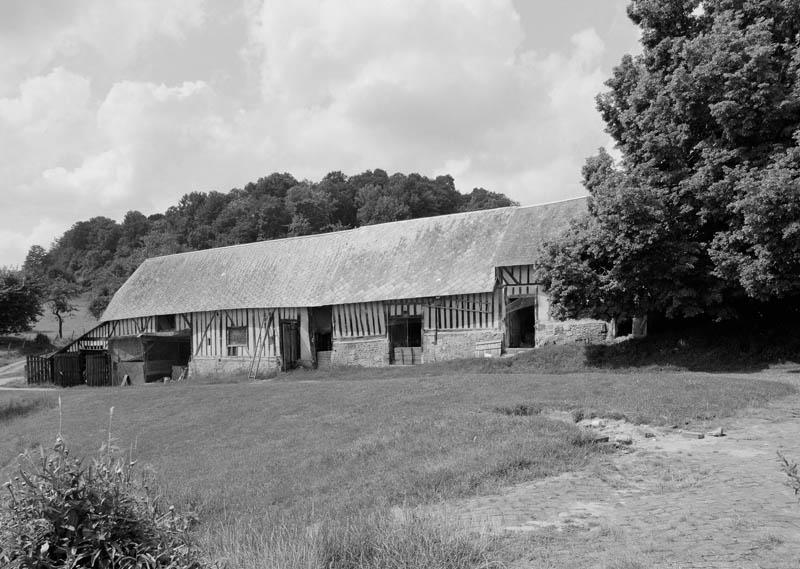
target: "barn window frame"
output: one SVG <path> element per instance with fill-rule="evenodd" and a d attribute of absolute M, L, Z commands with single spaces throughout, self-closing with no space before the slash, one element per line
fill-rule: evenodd
<path fill-rule="evenodd" d="M 155 328 L 156 332 L 171 332 L 176 331 L 177 327 L 176 323 L 177 319 L 175 314 L 165 314 L 163 315 L 157 315 L 155 319 Z"/>
<path fill-rule="evenodd" d="M 247 326 L 232 326 L 227 328 L 227 347 L 245 347 L 248 345 L 247 336 Z"/>

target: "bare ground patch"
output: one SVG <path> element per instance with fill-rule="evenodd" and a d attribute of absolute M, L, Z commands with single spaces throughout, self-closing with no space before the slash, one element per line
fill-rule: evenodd
<path fill-rule="evenodd" d="M 778 451 L 795 460 L 800 457 L 800 396 L 792 395 L 759 409 L 746 410 L 721 423 L 727 436 L 698 439 L 674 429 L 630 424 L 623 421 L 604 421 L 598 430 L 633 438 L 628 452 L 602 456 L 585 469 L 513 486 L 495 496 L 481 496 L 447 504 L 446 511 L 473 526 L 506 534 L 516 567 L 599 567 L 603 568 L 686 567 L 797 567 L 800 563 L 800 507 L 779 466 Z M 800 381 L 797 375 L 785 370 L 759 374 L 759 378 L 777 379 L 797 385 Z"/>

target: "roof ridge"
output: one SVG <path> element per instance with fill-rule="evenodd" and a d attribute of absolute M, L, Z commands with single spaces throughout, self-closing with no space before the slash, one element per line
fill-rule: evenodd
<path fill-rule="evenodd" d="M 221 246 L 201 250 L 187 251 L 163 255 L 159 255 L 147 258 L 144 262 L 156 259 L 201 253 L 212 250 L 227 250 L 240 247 L 247 247 L 262 243 L 287 242 L 285 241 L 325 237 L 333 235 L 340 235 L 363 230 L 373 227 L 391 224 L 400 224 L 440 218 L 448 218 L 484 214 L 506 210 L 510 211 L 540 207 L 582 199 L 586 199 L 589 196 L 579 196 L 555 201 L 519 206 L 506 206 L 495 208 L 475 210 L 445 214 L 435 215 L 364 225 L 352 228 L 300 236 L 292 236 Z"/>
<path fill-rule="evenodd" d="M 516 209 L 522 209 L 552 205 L 573 201 L 587 199 L 591 196 L 586 195 L 584 196 L 579 196 L 546 202 L 526 205 L 524 206 L 516 206 Z"/>
<path fill-rule="evenodd" d="M 284 242 L 295 240 L 315 238 L 319 238 L 332 235 L 340 235 L 355 232 L 373 227 L 412 222 L 441 218 L 450 218 L 458 216 L 464 216 L 472 214 L 483 214 L 494 211 L 519 209 L 526 206 L 506 206 L 504 207 L 487 209 L 436 215 L 364 225 L 357 227 L 335 231 L 331 231 L 306 235 L 285 237 L 221 246 L 198 250 L 182 252 L 156 256 L 147 258 L 145 262 L 152 259 L 202 253 L 213 250 L 226 250 L 241 247 L 251 246 L 261 243 L 267 243 Z"/>

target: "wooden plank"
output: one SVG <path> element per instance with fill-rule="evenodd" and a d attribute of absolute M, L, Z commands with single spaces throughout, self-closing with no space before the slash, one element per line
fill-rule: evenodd
<path fill-rule="evenodd" d="M 344 305 L 340 305 L 339 309 L 341 329 L 341 337 L 345 338 L 349 337 L 349 326 L 348 324 L 346 306 Z"/>
<path fill-rule="evenodd" d="M 350 337 L 355 337 L 358 335 L 357 326 L 357 315 L 355 312 L 353 304 L 347 304 L 348 323 L 350 328 Z"/>
<path fill-rule="evenodd" d="M 363 333 L 367 336 L 371 336 L 372 327 L 370 326 L 371 314 L 371 303 L 364 303 L 361 305 L 360 316 L 361 326 Z"/>
<path fill-rule="evenodd" d="M 213 355 L 220 356 L 227 356 L 226 343 L 226 337 L 227 323 L 224 318 L 219 317 L 218 320 L 217 330 L 218 334 L 216 349 Z"/>
<path fill-rule="evenodd" d="M 363 336 L 371 336 L 371 327 L 369 326 L 370 308 L 369 303 L 361 303 L 359 307 L 359 316 L 360 328 Z"/>
<path fill-rule="evenodd" d="M 331 311 L 332 313 L 332 338 L 339 338 L 338 325 L 338 316 L 337 307 L 333 306 Z"/>
<path fill-rule="evenodd" d="M 205 312 L 207 313 L 203 313 L 203 318 L 206 319 L 206 325 L 198 346 L 198 353 L 194 354 L 197 356 L 201 348 L 204 355 L 208 355 L 207 343 L 208 345 L 207 339 L 211 326 L 213 322 L 216 317 L 216 313 L 209 318 L 209 313 Z"/>
<path fill-rule="evenodd" d="M 369 327 L 371 334 L 375 336 L 380 335 L 380 332 L 378 328 L 377 317 L 377 312 L 378 308 L 376 302 L 369 303 L 368 316 Z"/>
<path fill-rule="evenodd" d="M 378 328 L 380 335 L 386 335 L 387 333 L 386 318 L 385 307 L 383 303 L 377 303 L 377 308 Z"/>
<path fill-rule="evenodd" d="M 361 329 L 358 324 L 358 317 L 359 315 L 358 304 L 349 304 L 348 306 L 350 309 L 350 325 L 352 328 L 353 337 L 357 338 L 357 337 L 361 336 Z"/>
<path fill-rule="evenodd" d="M 351 304 L 347 304 L 348 318 L 348 322 L 350 329 L 350 337 L 355 337 L 358 335 L 357 322 L 357 315 L 355 312 L 354 306 Z"/>

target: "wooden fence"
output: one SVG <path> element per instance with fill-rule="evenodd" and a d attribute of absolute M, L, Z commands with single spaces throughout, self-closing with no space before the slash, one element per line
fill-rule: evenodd
<path fill-rule="evenodd" d="M 86 384 L 93 386 L 107 386 L 112 385 L 112 367 L 108 354 L 104 353 L 61 353 L 48 356 L 28 356 L 26 372 L 28 384 L 52 384 L 62 387 L 69 387 Z"/>
<path fill-rule="evenodd" d="M 53 383 L 53 358 L 44 356 L 27 356 L 26 361 L 27 384 L 46 384 Z"/>

